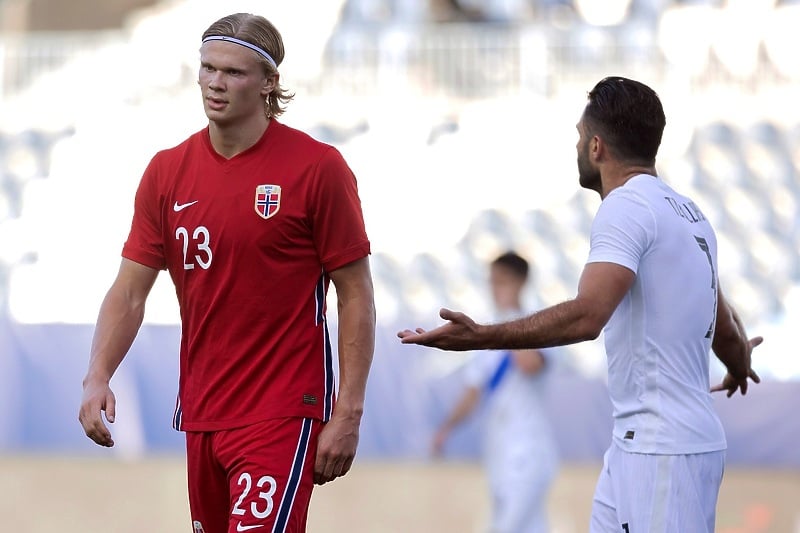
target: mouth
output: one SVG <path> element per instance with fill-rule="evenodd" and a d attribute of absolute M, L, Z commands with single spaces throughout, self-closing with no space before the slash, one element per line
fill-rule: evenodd
<path fill-rule="evenodd" d="M 206 96 L 206 102 L 208 103 L 208 107 L 215 110 L 219 110 L 223 108 L 227 105 L 228 101 L 221 98 L 210 96 Z"/>

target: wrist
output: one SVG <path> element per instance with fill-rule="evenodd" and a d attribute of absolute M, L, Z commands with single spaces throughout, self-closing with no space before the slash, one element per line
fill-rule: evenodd
<path fill-rule="evenodd" d="M 361 420 L 363 413 L 363 404 L 354 404 L 346 402 L 337 401 L 333 413 L 334 417 L 342 419 L 348 419 L 357 421 Z"/>
<path fill-rule="evenodd" d="M 110 382 L 111 376 L 106 374 L 94 371 L 89 371 L 91 372 L 87 373 L 83 380 L 82 385 L 84 389 L 88 386 L 96 384 L 99 385 L 108 385 Z"/>

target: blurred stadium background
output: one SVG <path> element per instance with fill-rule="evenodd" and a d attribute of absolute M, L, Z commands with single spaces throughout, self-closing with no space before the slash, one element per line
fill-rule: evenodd
<path fill-rule="evenodd" d="M 478 462 L 481 415 L 457 433 L 442 463 L 427 457 L 432 431 L 459 391 L 464 357 L 400 346 L 393 335 L 399 327 L 436 324 L 440 305 L 489 316 L 485 262 L 511 247 L 533 260 L 537 276 L 528 296 L 546 305 L 572 296 L 588 249 L 588 227 L 600 199 L 577 187 L 574 128 L 588 91 L 602 76 L 623 75 L 643 80 L 660 93 L 669 119 L 658 164 L 661 177 L 694 197 L 719 231 L 722 282 L 752 332 L 767 337 L 753 364 L 765 381 L 746 398 L 716 399 L 729 439 L 728 468 L 720 499 L 718 530 L 725 533 L 800 532 L 800 365 L 794 331 L 800 321 L 800 0 L 265 0 L 216 2 L 201 0 L 0 0 L 0 532 L 188 530 L 182 436 L 169 429 L 177 378 L 178 313 L 169 277 L 157 281 L 141 334 L 113 382 L 119 402 L 115 449 L 97 449 L 84 437 L 76 417 L 93 324 L 103 295 L 114 277 L 132 213 L 133 193 L 146 163 L 156 150 L 174 145 L 205 124 L 195 83 L 200 34 L 213 19 L 238 10 L 264 14 L 282 31 L 287 49 L 281 80 L 298 95 L 282 120 L 340 148 L 357 175 L 371 240 L 380 329 L 358 460 L 352 475 L 318 491 L 311 506 L 311 532 L 478 532 L 489 508 Z M 599 341 L 565 349 L 551 376 L 550 404 L 564 463 L 551 498 L 554 533 L 584 532 L 594 481 L 610 430 L 604 356 Z"/>

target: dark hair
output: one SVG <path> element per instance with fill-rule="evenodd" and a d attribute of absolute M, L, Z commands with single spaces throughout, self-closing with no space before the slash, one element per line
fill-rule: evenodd
<path fill-rule="evenodd" d="M 224 17 L 211 24 L 203 34 L 202 39 L 211 36 L 224 36 L 238 38 L 263 49 L 272 57 L 278 66 L 282 63 L 285 54 L 283 41 L 281 35 L 275 26 L 264 17 L 248 13 L 236 13 Z M 265 108 L 267 116 L 274 117 L 283 113 L 288 102 L 295 96 L 277 83 L 275 89 L 266 97 Z M 277 74 L 277 68 L 272 66 L 268 61 L 259 54 L 254 53 L 263 67 L 266 75 Z"/>
<path fill-rule="evenodd" d="M 660 99 L 653 89 L 642 83 L 622 77 L 607 77 L 600 81 L 588 94 L 588 102 L 584 111 L 585 122 L 590 133 L 599 135 L 608 145 L 614 155 L 623 160 L 651 165 L 654 164 L 666 122 L 664 111 Z"/>
<path fill-rule="evenodd" d="M 503 266 L 509 269 L 523 279 L 527 279 L 529 268 L 529 262 L 513 251 L 509 251 L 496 258 L 491 264 L 493 266 Z"/>

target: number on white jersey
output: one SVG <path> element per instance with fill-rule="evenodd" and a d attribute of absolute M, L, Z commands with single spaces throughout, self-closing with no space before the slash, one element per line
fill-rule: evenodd
<path fill-rule="evenodd" d="M 717 311 L 717 277 L 709 247 L 706 238 L 695 236 L 696 241 L 702 251 L 706 254 L 711 271 L 711 287 L 714 296 L 713 313 L 712 320 L 705 335 L 705 338 L 711 338 L 715 327 Z"/>

